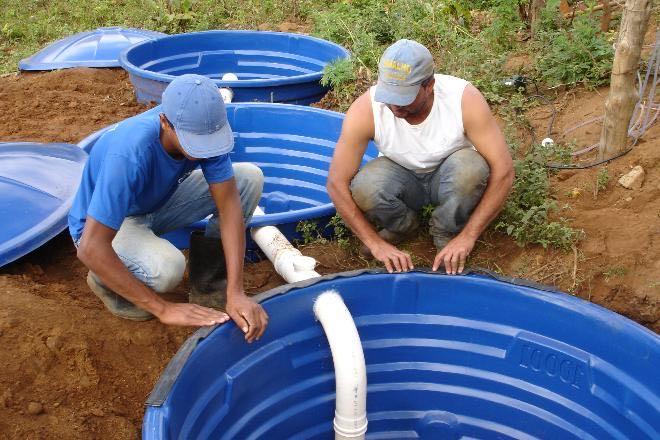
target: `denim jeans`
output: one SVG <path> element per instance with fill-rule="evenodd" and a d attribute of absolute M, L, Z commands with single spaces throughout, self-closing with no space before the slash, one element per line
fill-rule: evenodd
<path fill-rule="evenodd" d="M 446 158 L 435 171 L 423 174 L 413 172 L 382 156 L 371 161 L 359 171 L 353 179 L 350 187 L 353 198 L 368 220 L 380 227 L 399 234 L 408 234 L 415 231 L 419 225 L 419 211 L 426 205 L 431 204 L 435 207 L 430 220 L 430 233 L 433 237 L 436 247 L 441 248 L 462 230 L 485 191 L 489 174 L 489 167 L 486 161 L 476 150 L 466 148 L 455 152 Z"/>
<path fill-rule="evenodd" d="M 168 241 L 157 236 L 211 216 L 205 234 L 209 236 L 219 236 L 219 219 L 214 200 L 201 170 L 197 169 L 184 179 L 164 206 L 152 213 L 125 218 L 112 243 L 112 247 L 123 263 L 135 277 L 157 292 L 166 292 L 175 288 L 182 280 L 185 268 L 185 257 L 177 248 Z M 234 175 L 240 198 L 243 216 L 247 224 L 260 199 L 264 180 L 262 172 L 257 166 L 249 163 L 234 163 L 233 167 Z M 101 281 L 92 273 L 97 282 Z"/>

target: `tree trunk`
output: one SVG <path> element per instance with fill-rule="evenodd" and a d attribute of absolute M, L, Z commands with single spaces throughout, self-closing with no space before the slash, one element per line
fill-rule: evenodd
<path fill-rule="evenodd" d="M 601 4 L 603 7 L 603 14 L 600 21 L 600 30 L 604 33 L 608 31 L 611 20 L 611 6 L 609 0 L 601 0 Z"/>
<path fill-rule="evenodd" d="M 639 98 L 634 82 L 640 59 L 641 50 L 652 7 L 652 0 L 626 0 L 617 42 L 611 77 L 610 93 L 605 104 L 605 112 L 603 126 L 600 140 L 599 155 L 600 160 L 608 159 L 624 151 L 627 144 L 629 123 L 636 103 Z"/>
<path fill-rule="evenodd" d="M 545 6 L 546 0 L 531 0 L 529 12 L 529 16 L 531 25 L 531 35 L 534 36 L 537 32 L 542 10 Z"/>

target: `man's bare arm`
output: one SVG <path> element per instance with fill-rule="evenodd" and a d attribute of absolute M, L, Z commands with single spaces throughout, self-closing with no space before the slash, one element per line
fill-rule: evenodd
<path fill-rule="evenodd" d="M 128 300 L 138 307 L 155 315 L 162 322 L 166 324 L 195 326 L 210 325 L 227 321 L 229 316 L 221 312 L 192 304 L 171 303 L 161 298 L 157 293 L 134 277 L 121 261 L 112 247 L 112 242 L 117 232 L 105 225 L 88 216 L 85 223 L 83 233 L 77 253 L 78 258 L 93 272 L 100 278 L 105 286 Z"/>
<path fill-rule="evenodd" d="M 339 214 L 355 234 L 371 251 L 375 258 L 382 262 L 389 272 L 407 270 L 413 268 L 410 256 L 384 240 L 378 235 L 375 229 L 366 218 L 353 199 L 350 190 L 350 183 L 357 172 L 368 143 L 374 136 L 374 124 L 370 98 L 368 92 L 360 97 L 352 104 L 347 113 L 342 127 L 342 131 L 336 147 L 330 167 L 327 184 L 327 190 Z"/>
<path fill-rule="evenodd" d="M 473 86 L 469 84 L 463 93 L 462 102 L 463 121 L 465 133 L 477 150 L 484 158 L 489 165 L 490 171 L 487 186 L 481 200 L 473 212 L 463 230 L 436 255 L 433 266 L 433 270 L 437 270 L 442 263 L 447 273 L 454 274 L 462 272 L 467 258 L 478 238 L 495 218 L 503 207 L 512 185 L 514 176 L 512 160 L 503 135 L 487 103 L 481 93 Z"/>
<path fill-rule="evenodd" d="M 242 329 L 245 334 L 245 339 L 249 342 L 259 339 L 263 334 L 268 324 L 268 316 L 261 306 L 245 295 L 243 287 L 243 265 L 245 253 L 245 228 L 239 194 L 233 178 L 224 182 L 211 184 L 210 189 L 220 216 L 220 230 L 227 269 L 227 311 L 238 327 Z"/>

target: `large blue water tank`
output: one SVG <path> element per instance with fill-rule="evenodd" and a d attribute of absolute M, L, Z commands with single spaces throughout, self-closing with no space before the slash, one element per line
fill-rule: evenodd
<path fill-rule="evenodd" d="M 149 399 L 143 425 L 143 439 L 332 439 L 333 429 L 335 380 L 330 350 L 321 326 L 315 321 L 312 308 L 316 296 L 329 289 L 337 289 L 353 315 L 363 344 L 368 373 L 368 439 L 660 439 L 660 338 L 656 334 L 619 315 L 588 302 L 538 286 L 526 286 L 519 280 L 498 280 L 486 275 L 450 276 L 433 273 L 388 274 L 376 272 L 338 274 L 265 292 L 263 305 L 272 319 L 263 339 L 249 346 L 234 323 L 198 331 L 180 350 L 165 371 Z"/>
<path fill-rule="evenodd" d="M 121 65 L 126 69 L 135 88 L 138 101 L 160 103 L 162 93 L 167 85 L 177 76 L 190 73 L 205 75 L 214 80 L 219 87 L 230 87 L 234 93 L 233 102 L 262 102 L 300 104 L 305 105 L 320 100 L 327 91 L 320 83 L 325 66 L 336 60 L 348 58 L 350 53 L 341 46 L 321 39 L 299 34 L 253 31 L 208 31 L 174 35 L 136 45 L 123 52 L 120 56 Z M 234 73 L 239 80 L 221 81 L 223 74 Z"/>

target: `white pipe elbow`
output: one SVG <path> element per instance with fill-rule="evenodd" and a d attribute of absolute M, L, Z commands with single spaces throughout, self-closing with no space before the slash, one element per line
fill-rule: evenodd
<path fill-rule="evenodd" d="M 266 226 L 251 229 L 251 235 L 254 240 L 267 257 L 272 262 L 277 273 L 289 283 L 296 282 L 321 276 L 314 269 L 316 265 L 316 260 L 310 257 L 303 256 L 299 250 L 295 248 L 281 232 L 275 226 Z M 256 216 L 265 214 L 260 208 L 256 208 L 254 214 Z"/>
<path fill-rule="evenodd" d="M 367 385 L 365 361 L 361 343 L 358 332 L 352 317 L 341 297 L 336 291 L 327 291 L 318 296 L 314 304 L 314 313 L 324 329 L 332 352 L 336 385 L 336 406 L 334 424 L 336 440 L 364 439 L 367 428 L 366 405 L 366 389 Z"/>

